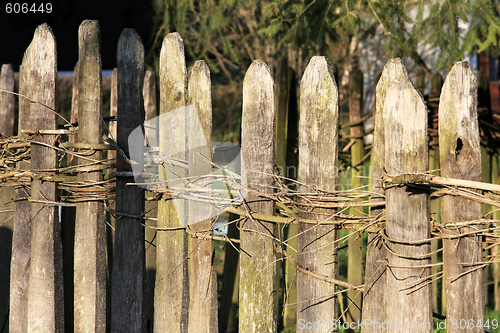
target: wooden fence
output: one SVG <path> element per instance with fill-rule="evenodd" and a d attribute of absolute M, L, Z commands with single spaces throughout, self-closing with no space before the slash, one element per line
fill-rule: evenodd
<path fill-rule="evenodd" d="M 277 332 L 279 327 L 281 261 L 293 265 L 297 290 L 296 305 L 296 332 L 331 332 L 346 326 L 368 332 L 434 332 L 431 281 L 438 279 L 431 272 L 431 240 L 442 238 L 448 332 L 485 332 L 483 241 L 494 243 L 493 228 L 482 228 L 496 221 L 482 219 L 481 202 L 499 206 L 499 186 L 481 182 L 481 172 L 475 72 L 467 62 L 457 63 L 448 75 L 441 92 L 439 111 L 439 147 L 441 178 L 429 173 L 427 108 L 420 93 L 411 82 L 400 59 L 389 60 L 377 85 L 374 139 L 371 162 L 371 190 L 338 191 L 338 142 L 339 114 L 337 85 L 327 58 L 318 56 L 311 58 L 300 83 L 300 104 L 298 180 L 285 179 L 275 172 L 277 102 L 272 74 L 264 62 L 257 60 L 251 64 L 244 79 L 241 144 L 242 176 L 211 163 L 211 153 L 204 156 L 188 148 L 183 157 L 173 156 L 172 147 L 194 147 L 211 142 L 212 120 L 210 71 L 204 61 L 195 62 L 188 75 L 181 36 L 173 32 L 163 40 L 159 68 L 160 117 L 194 104 L 203 130 L 197 131 L 186 118 L 183 126 L 159 121 L 158 186 L 137 184 L 132 167 L 145 161 L 131 159 L 132 155 L 143 156 L 151 147 L 141 143 L 132 146 L 129 137 L 133 130 L 154 117 L 154 75 L 144 73 L 144 49 L 138 35 L 130 28 L 123 31 L 117 46 L 116 105 L 117 133 L 113 134 L 103 124 L 99 25 L 96 21 L 84 21 L 79 29 L 79 62 L 77 66 L 77 118 L 58 127 L 55 39 L 48 25 L 39 26 L 24 56 L 19 76 L 19 120 L 17 137 L 6 131 L 2 141 L 2 191 L 16 185 L 11 270 L 9 327 L 11 332 L 106 332 L 145 332 L 218 332 L 217 274 L 214 263 L 214 239 L 226 241 L 239 251 L 239 332 Z M 339 280 L 338 247 L 354 238 L 339 238 L 340 229 L 369 233 L 366 258 L 364 285 Z M 64 306 L 62 232 L 72 221 L 65 214 L 60 222 L 57 207 L 76 207 L 74 244 L 66 239 L 65 248 L 74 247 L 74 307 Z M 154 316 L 146 304 L 147 290 L 145 240 L 145 226 L 156 231 L 156 278 L 154 288 Z M 230 207 L 222 207 L 235 215 L 240 237 L 214 235 L 214 218 L 206 218 L 222 201 Z M 341 322 L 337 297 L 346 291 L 362 296 L 361 322 Z M 233 205 L 235 198 L 227 198 L 210 176 L 215 169 L 225 171 L 224 182 L 232 184 L 244 201 Z M 430 197 L 442 196 L 441 224 L 431 221 Z M 371 207 L 371 216 L 356 216 L 343 213 L 348 207 Z M 298 225 L 298 234 L 287 239 L 282 232 L 285 226 Z M 111 215 L 114 232 L 106 237 L 105 210 Z M 146 210 L 146 203 L 157 203 L 156 218 Z M 14 89 L 1 83 L 3 99 Z M 2 67 L 2 77 L 14 75 L 7 67 Z M 181 182 L 172 182 L 169 174 L 176 174 Z M 0 110 L 14 110 L 5 101 Z M 12 114 L 2 114 L 3 119 L 12 119 Z M 74 309 L 72 316 L 62 312 Z M 116 151 L 116 158 L 105 151 Z"/>

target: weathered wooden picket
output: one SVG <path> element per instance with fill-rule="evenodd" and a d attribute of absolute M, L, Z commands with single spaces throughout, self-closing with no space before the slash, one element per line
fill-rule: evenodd
<path fill-rule="evenodd" d="M 116 135 L 102 128 L 102 82 L 98 21 L 83 21 L 79 31 L 78 96 L 76 126 L 57 127 L 56 83 L 56 40 L 47 24 L 39 27 L 24 56 L 19 77 L 19 115 L 18 136 L 2 140 L 4 189 L 16 182 L 13 246 L 12 250 L 9 324 L 11 332 L 62 332 L 69 327 L 76 332 L 105 332 L 108 324 L 112 332 L 143 332 L 151 330 L 153 316 L 154 332 L 218 332 L 217 277 L 214 264 L 214 233 L 212 213 L 218 202 L 205 194 L 217 191 L 213 181 L 197 182 L 213 172 L 211 146 L 204 157 L 195 149 L 212 141 L 212 109 L 210 73 L 205 61 L 197 61 L 188 74 L 181 35 L 171 32 L 163 41 L 159 66 L 160 115 L 178 117 L 174 112 L 194 105 L 202 128 L 199 132 L 190 119 L 159 123 L 159 133 L 132 147 L 128 139 L 134 129 L 156 116 L 154 78 L 150 71 L 145 77 L 143 44 L 135 31 L 126 28 L 118 40 L 116 87 Z M 439 148 L 442 179 L 429 174 L 427 108 L 419 92 L 410 81 L 401 59 L 388 60 L 377 87 L 374 140 L 371 163 L 372 191 L 337 192 L 339 110 L 337 85 L 328 59 L 318 56 L 311 58 L 300 83 L 299 156 L 297 190 L 288 189 L 275 171 L 276 119 L 280 119 L 272 74 L 265 63 L 257 59 L 251 64 L 244 79 L 241 145 L 242 170 L 240 192 L 248 192 L 243 203 L 225 209 L 238 216 L 239 239 L 225 237 L 228 242 L 239 243 L 239 332 L 278 332 L 279 321 L 279 261 L 285 261 L 296 270 L 296 332 L 333 332 L 340 326 L 337 294 L 349 290 L 349 297 L 361 310 L 361 322 L 346 324 L 366 332 L 433 332 L 431 240 L 442 237 L 448 332 L 484 332 L 485 311 L 483 278 L 481 190 L 500 190 L 492 184 L 480 184 L 481 173 L 475 73 L 467 61 L 455 64 L 442 88 L 439 110 Z M 61 229 L 57 206 L 76 206 L 76 223 L 74 239 L 74 323 L 64 323 L 64 310 Z M 352 241 L 364 232 L 369 232 L 364 285 L 338 280 L 339 229 L 351 229 Z M 169 187 L 140 187 L 134 177 L 133 166 L 144 162 L 131 156 L 142 156 L 156 140 L 159 144 L 158 181 Z M 154 286 L 154 315 L 145 303 L 152 286 L 146 284 L 145 219 L 157 222 L 149 230 L 156 230 L 156 280 Z M 441 225 L 430 223 L 430 195 L 443 195 Z M 342 214 L 339 208 L 371 206 L 371 217 Z M 105 209 L 116 218 L 114 237 L 106 237 Z M 280 239 L 278 229 L 286 225 L 299 225 L 292 239 Z M 0 111 L 4 120 L 13 118 L 12 102 L 1 102 Z M 157 217 L 151 217 L 145 209 L 145 196 L 158 204 Z M 62 155 L 77 157 L 77 163 L 62 167 Z M 107 247 L 109 266 L 112 260 L 111 285 L 107 285 Z M 4 65 L 1 77 L 12 76 L 13 71 Z M 179 163 L 178 153 L 178 147 L 187 148 Z M 362 132 L 355 128 L 351 134 L 359 140 Z M 182 182 L 174 182 L 167 175 L 176 174 Z M 0 88 L 13 92 L 13 82 Z M 1 91 L 0 102 L 12 96 Z M 0 127 L 8 137 L 14 133 Z M 102 153 L 116 149 L 116 155 Z M 351 121 L 360 123 L 361 114 Z M 64 135 L 77 139 L 63 141 Z"/>

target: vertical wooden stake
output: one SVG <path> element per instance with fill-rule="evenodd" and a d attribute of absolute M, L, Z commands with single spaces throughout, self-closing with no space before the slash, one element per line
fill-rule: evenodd
<path fill-rule="evenodd" d="M 387 320 L 385 292 L 386 293 L 387 268 L 386 261 L 387 254 L 381 236 L 377 234 L 369 234 L 367 244 L 365 271 L 365 285 L 363 297 L 362 319 L 368 319 L 382 323 Z M 376 87 L 376 94 L 374 131 L 372 157 L 371 162 L 372 200 L 377 201 L 383 201 L 385 197 L 382 181 L 385 152 L 385 142 L 384 107 L 386 102 L 387 92 L 390 85 L 396 78 L 404 75 L 404 67 L 400 59 L 392 59 L 387 62 L 384 68 Z M 382 216 L 384 211 L 383 207 L 373 206 L 370 211 L 370 215 L 374 217 Z M 375 325 L 371 327 L 363 327 L 361 332 L 384 332 L 383 328 Z"/>
<path fill-rule="evenodd" d="M 28 332 L 64 332 L 64 316 L 62 268 L 62 248 L 60 234 L 60 223 L 55 206 L 38 202 L 31 205 L 31 220 L 32 226 L 30 275 L 29 273 L 28 314 Z M 42 130 L 57 130 L 56 97 L 57 65 L 56 54 L 56 42 L 52 32 L 48 25 L 43 24 L 36 29 L 33 40 L 26 52 L 23 61 L 23 71 L 29 87 L 27 94 L 31 99 L 44 104 L 30 104 L 29 111 L 31 129 Z M 57 150 L 32 142 L 31 149 L 31 161 L 32 175 L 31 196 L 33 200 L 53 202 L 57 201 L 57 187 L 55 182 L 43 181 L 39 177 L 52 173 L 43 170 L 51 170 L 57 167 Z M 56 140 L 55 136 L 46 136 L 36 135 L 34 141 L 54 146 Z"/>
<path fill-rule="evenodd" d="M 299 183 L 304 184 L 299 190 L 308 193 L 312 191 L 310 187 L 323 191 L 335 191 L 338 177 L 338 90 L 329 62 L 326 57 L 317 57 L 312 58 L 305 70 L 301 83 L 299 134 Z M 336 242 L 338 230 L 331 226 L 300 223 L 298 241 L 298 264 L 303 268 L 331 278 L 338 278 L 337 248 Z M 319 280 L 301 272 L 297 273 L 297 317 L 298 321 L 297 332 L 305 332 L 309 331 L 306 324 L 312 325 L 316 323 L 329 322 L 337 317 L 337 305 L 336 286 L 332 284 Z M 313 212 L 300 214 L 302 218 L 319 219 L 325 218 L 325 214 L 333 215 L 335 211 L 315 208 Z M 331 332 L 332 328 L 327 325 L 323 325 L 317 332 Z"/>
<path fill-rule="evenodd" d="M 201 239 L 190 236 L 189 241 L 189 250 L 190 254 L 189 263 L 189 285 L 190 299 L 188 332 L 199 333 L 208 333 L 218 331 L 217 312 L 217 276 L 213 259 L 214 253 L 213 241 L 209 239 Z M 188 141 L 189 153 L 189 177 L 208 175 L 212 173 L 212 166 L 207 160 L 211 160 L 211 151 L 210 146 L 212 134 L 212 109 L 210 72 L 208 67 L 204 61 L 197 61 L 194 65 L 189 76 L 188 99 L 188 106 L 193 111 L 189 113 Z M 213 235 L 212 226 L 212 204 L 189 200 L 188 205 L 189 220 L 192 229 L 208 236 Z M 212 185 L 208 185 L 207 191 L 211 189 Z"/>
<path fill-rule="evenodd" d="M 0 116 L 3 120 L 0 124 L 0 134 L 4 136 L 9 136 L 14 135 L 15 115 L 14 113 L 15 109 L 15 103 L 16 99 L 14 94 L 6 92 L 7 91 L 14 92 L 15 84 L 14 71 L 13 73 L 12 65 L 8 64 L 1 65 L 0 84 L 0 89 L 4 90 L 6 91 L 0 91 Z"/>
<path fill-rule="evenodd" d="M 145 278 L 145 232 L 140 220 L 130 217 L 118 216 L 116 221 L 115 242 L 115 249 L 112 278 L 111 332 L 144 332 Z M 133 29 L 124 29 L 118 41 L 117 54 L 118 76 L 117 85 L 118 89 L 117 126 L 117 143 L 129 158 L 133 149 L 138 156 L 142 155 L 144 142 L 136 142 L 134 147 L 130 146 L 129 136 L 134 129 L 143 124 L 144 120 L 144 106 L 142 94 L 144 75 L 144 48 L 139 36 Z M 117 211 L 133 215 L 140 216 L 144 214 L 144 189 L 138 186 L 129 186 L 125 184 L 134 182 L 134 177 L 118 177 L 117 182 L 117 198 L 116 203 Z M 131 171 L 131 166 L 124 160 L 122 156 L 118 156 L 117 172 Z M 140 158 L 137 163 L 142 162 Z"/>
<path fill-rule="evenodd" d="M 103 203 L 99 201 L 85 201 L 77 203 L 75 226 L 74 291 L 74 310 L 75 332 L 105 332 L 106 326 L 106 260 L 104 210 Z M 79 93 L 78 114 L 79 126 L 77 140 L 81 143 L 97 144 L 101 142 L 102 77 L 101 75 L 100 36 L 98 21 L 85 20 L 79 27 L 79 68 L 78 89 Z M 79 182 L 90 183 L 102 181 L 102 171 L 79 173 L 78 178 Z M 93 157 L 100 160 L 100 153 L 96 152 Z"/>
<path fill-rule="evenodd" d="M 240 254 L 240 291 L 239 314 L 239 332 L 277 332 L 277 285 L 274 236 L 274 224 L 247 218 L 241 223 L 241 247 L 245 252 Z M 259 60 L 255 60 L 248 69 L 243 84 L 242 143 L 242 156 L 246 179 L 249 189 L 254 189 L 263 193 L 272 193 L 275 149 L 274 149 L 276 112 L 275 105 L 274 83 L 270 72 L 266 64 Z M 273 202 L 261 200 L 256 194 L 249 193 L 246 199 L 250 211 L 260 213 L 273 215 Z"/>
<path fill-rule="evenodd" d="M 477 83 L 474 70 L 468 62 L 459 62 L 453 67 L 445 81 L 441 95 L 439 109 L 439 139 L 441 175 L 446 177 L 477 181 L 481 181 L 481 152 L 479 136 L 477 112 Z M 484 324 L 485 308 L 483 277 L 483 257 L 481 237 L 473 235 L 465 237 L 450 239 L 443 239 L 443 258 L 445 274 L 445 279 L 447 318 L 447 329 L 448 333 L 461 332 L 484 332 L 484 328 L 475 325 L 480 322 Z M 482 215 L 481 204 L 467 199 L 448 195 L 442 198 L 442 224 L 480 219 Z M 481 226 L 471 226 L 469 227 L 454 227 L 446 230 L 446 236 L 452 236 L 477 231 Z M 460 322 L 464 319 L 476 323 L 465 330 L 460 328 Z"/>
<path fill-rule="evenodd" d="M 155 303 L 154 324 L 155 332 L 171 332 L 182 333 L 187 332 L 189 295 L 188 290 L 187 267 L 187 238 L 184 229 L 175 231 L 160 231 L 157 236 L 157 266 L 155 290 Z M 187 71 L 185 63 L 184 47 L 182 39 L 178 33 L 170 33 L 164 39 L 160 56 L 160 117 L 167 117 L 160 119 L 159 130 L 159 143 L 160 155 L 165 158 L 172 157 L 171 150 L 185 148 L 185 127 L 173 128 L 173 124 L 161 120 L 168 119 L 168 113 L 186 107 L 187 80 Z M 172 199 L 165 195 L 158 201 L 158 228 L 184 226 L 185 210 L 177 211 Z M 181 177 L 185 176 L 185 170 L 181 168 L 169 168 L 168 170 L 175 173 Z M 159 169 L 161 181 L 166 182 L 166 169 L 161 165 Z M 184 113 L 177 111 L 179 116 L 183 117 Z"/>
<path fill-rule="evenodd" d="M 387 254 L 388 265 L 386 299 L 387 320 L 398 324 L 391 332 L 409 332 L 406 323 L 418 323 L 420 327 L 411 330 L 417 332 L 433 332 L 430 278 L 430 268 L 424 266 L 430 264 L 430 242 L 426 241 L 414 245 L 408 242 L 418 242 L 430 238 L 429 207 L 429 195 L 418 188 L 407 185 L 386 189 L 386 230 L 388 238 L 386 244 L 390 250 Z M 384 110 L 385 140 L 385 161 L 384 166 L 388 174 L 393 175 L 403 173 L 426 172 L 428 168 L 427 111 L 422 97 L 408 79 L 404 66 L 386 91 Z"/>
<path fill-rule="evenodd" d="M 5 329 L 8 330 L 10 277 L 10 269 L 12 253 L 12 243 L 14 224 L 14 215 L 12 211 L 15 205 L 12 201 L 15 197 L 15 186 L 0 186 L 0 210 L 5 210 L 8 212 L 0 213 L 0 239 L 2 239 L 0 246 L 0 323 L 7 323 Z M 15 81 L 14 80 L 14 73 L 11 65 L 5 64 L 1 66 L 0 83 L 0 89 L 5 90 L 0 92 L 0 119 L 4 120 L 0 122 L 0 134 L 4 136 L 10 136 L 14 135 L 15 112 L 15 95 L 4 91 L 14 92 Z"/>
<path fill-rule="evenodd" d="M 27 184 L 23 184 L 16 189 L 16 201 L 14 205 L 14 229 L 12 245 L 12 252 L 10 282 L 10 297 L 9 330 L 22 333 L 27 332 L 27 327 L 28 281 L 30 265 L 31 247 L 31 203 L 27 200 L 30 195 L 30 188 Z M 31 129 L 29 116 L 31 103 L 25 98 L 19 98 L 19 112 L 18 131 L 20 137 L 27 137 L 26 133 L 23 134 L 22 131 Z M 26 57 L 20 67 L 19 76 L 19 93 L 23 95 L 27 96 L 31 93 L 30 68 L 29 59 Z M 16 169 L 21 170 L 30 170 L 30 161 L 23 161 L 16 164 Z"/>

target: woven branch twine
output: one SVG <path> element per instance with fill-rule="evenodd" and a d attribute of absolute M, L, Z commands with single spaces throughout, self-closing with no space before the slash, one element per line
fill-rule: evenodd
<path fill-rule="evenodd" d="M 274 175 L 273 194 L 266 194 L 241 185 L 241 176 L 213 163 L 213 168 L 223 170 L 222 175 L 216 174 L 179 179 L 167 188 L 162 187 L 158 179 L 148 178 L 151 182 L 138 184 L 132 181 L 126 185 L 141 185 L 149 190 L 148 201 L 180 198 L 211 203 L 216 210 L 225 211 L 241 216 L 232 223 L 247 219 L 252 219 L 275 223 L 282 227 L 292 223 L 305 223 L 313 225 L 331 225 L 338 229 L 373 233 L 377 235 L 373 241 L 391 251 L 387 244 L 403 242 L 389 238 L 385 232 L 385 199 L 383 195 L 369 191 L 367 185 L 351 190 L 328 192 L 320 191 L 291 179 L 280 176 L 277 171 Z M 57 182 L 62 194 L 58 202 L 46 201 L 36 201 L 51 206 L 75 206 L 78 202 L 102 200 L 106 210 L 116 217 L 124 216 L 136 218 L 143 226 L 161 231 L 169 231 L 183 229 L 192 236 L 231 242 L 235 248 L 239 240 L 213 235 L 212 231 L 228 225 L 215 227 L 216 217 L 211 230 L 194 231 L 188 226 L 169 228 L 158 228 L 145 224 L 145 220 L 158 220 L 145 214 L 139 216 L 118 212 L 110 208 L 115 199 L 115 177 L 133 177 L 132 172 L 115 172 L 116 159 L 100 159 L 103 150 L 115 150 L 130 164 L 134 164 L 110 137 L 103 136 L 103 144 L 93 144 L 70 143 L 62 140 L 65 136 L 77 134 L 74 128 L 70 130 L 32 131 L 24 133 L 22 137 L 0 137 L 0 187 L 9 186 L 29 188 L 32 179 Z M 429 174 L 403 174 L 394 176 L 388 175 L 383 176 L 384 187 L 405 186 L 416 191 L 429 193 L 432 198 L 447 195 L 458 196 L 500 209 L 500 185 L 440 177 Z M 405 244 L 414 245 L 429 243 L 432 239 L 457 238 L 475 236 L 486 245 L 484 251 L 499 245 L 500 221 L 489 218 L 492 211 L 481 219 L 444 224 L 438 222 L 431 217 L 431 238 Z M 72 160 L 71 165 L 49 170 L 18 170 L 16 164 L 30 160 L 30 148 L 32 144 L 40 144 L 57 150 L 59 165 L 65 165 L 68 159 Z M 260 200 L 274 201 L 276 209 L 274 215 L 265 215 L 251 211 L 243 196 L 250 192 L 257 195 Z M 344 213 L 351 207 L 367 207 L 378 208 L 379 214 L 375 216 L 355 216 Z M 99 182 L 78 181 L 77 174 L 92 171 L 103 171 L 105 180 Z M 276 251 L 292 261 L 289 253 L 296 250 L 288 246 L 287 241 L 272 236 L 276 241 Z M 334 283 L 346 289 L 363 290 L 363 286 L 358 286 L 324 276 L 314 276 L 327 282 Z M 310 212 L 320 207 L 322 220 L 300 218 L 302 212 Z M 36 141 L 38 135 L 55 135 L 57 139 L 54 146 Z M 352 241 L 352 237 L 359 237 L 356 232 L 337 239 L 339 248 Z M 179 167 L 179 161 L 156 159 L 154 167 L 171 163 Z M 480 266 L 483 267 L 498 260 L 491 254 Z M 216 182 L 230 185 L 230 194 L 226 188 L 217 190 Z M 34 200 L 28 197 L 2 202 L 3 207 L 16 200 Z M 0 207 L 2 213 L 10 210 Z M 314 272 L 304 271 L 311 276 Z M 292 263 L 301 271 L 297 263 Z"/>

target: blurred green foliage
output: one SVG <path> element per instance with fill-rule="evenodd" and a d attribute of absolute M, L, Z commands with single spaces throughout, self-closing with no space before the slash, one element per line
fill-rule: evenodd
<path fill-rule="evenodd" d="M 271 1 L 241 0 L 152 0 L 153 12 L 151 43 L 153 52 L 149 52 L 148 63 L 154 66 L 163 38 L 168 32 L 178 31 L 184 40 L 188 57 L 193 60 L 204 59 L 215 73 L 223 73 L 228 80 L 243 73 L 251 61 L 258 58 L 271 63 L 284 53 L 288 45 L 305 56 L 327 54 L 329 49 L 335 49 L 337 54 L 344 55 L 354 37 L 360 41 L 378 38 L 386 51 L 386 57 L 397 57 L 408 56 L 423 66 L 417 46 L 441 49 L 438 68 L 448 67 L 465 56 L 467 52 L 478 53 L 487 50 L 496 54 L 500 33 L 499 6 L 497 0 L 450 0 L 446 1 L 428 0 L 312 0 L 275 0 Z"/>

